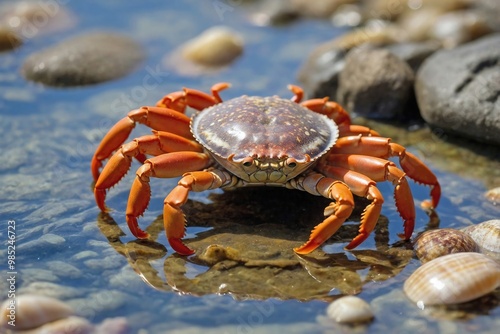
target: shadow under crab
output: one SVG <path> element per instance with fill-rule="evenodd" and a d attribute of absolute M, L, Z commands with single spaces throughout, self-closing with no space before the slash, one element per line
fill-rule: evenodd
<path fill-rule="evenodd" d="M 174 253 L 165 257 L 162 268 L 158 266 L 158 260 L 167 254 L 159 243 L 150 240 L 146 242 L 137 240 L 124 244 L 120 240 L 119 228 L 109 215 L 99 214 L 98 223 L 101 230 L 116 250 L 127 258 L 130 264 L 146 283 L 158 290 L 179 292 L 200 296 L 210 294 L 229 294 L 238 299 L 265 299 L 270 298 L 308 300 L 332 300 L 343 294 L 357 294 L 366 286 L 376 290 L 378 285 L 370 283 L 384 281 L 397 275 L 411 260 L 413 252 L 409 243 L 399 243 L 389 246 L 388 219 L 381 215 L 374 234 L 375 249 L 358 250 L 347 252 L 343 250 L 343 245 L 357 233 L 361 211 L 365 204 L 363 199 L 359 199 L 360 203 L 352 216 L 353 224 L 346 224 L 324 245 L 334 250 L 328 254 L 319 249 L 307 255 L 297 255 L 293 250 L 310 231 L 310 226 L 322 212 L 316 209 L 323 206 L 328 200 L 310 200 L 310 196 L 301 192 L 292 192 L 279 188 L 253 188 L 234 190 L 208 196 L 212 203 L 187 202 L 185 206 L 186 213 L 191 217 L 188 228 L 211 227 L 185 242 L 196 251 L 196 255 L 185 257 Z M 150 235 L 162 236 L 162 218 L 160 215 L 147 229 Z"/>

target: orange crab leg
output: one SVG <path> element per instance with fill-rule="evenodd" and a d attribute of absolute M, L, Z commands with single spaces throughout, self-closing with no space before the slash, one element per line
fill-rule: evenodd
<path fill-rule="evenodd" d="M 359 125 L 352 125 L 350 117 L 348 113 L 342 106 L 337 103 L 332 101 L 328 101 L 328 97 L 320 99 L 313 99 L 307 100 L 301 103 L 305 107 L 315 112 L 326 115 L 328 117 L 334 120 L 339 127 L 340 137 L 356 134 L 360 134 L 366 136 L 379 136 L 379 133 L 367 127 Z"/>
<path fill-rule="evenodd" d="M 334 120 L 338 126 L 347 126 L 351 124 L 351 120 L 349 115 L 347 111 L 341 106 L 337 102 L 329 101 L 328 97 L 323 98 L 311 99 L 305 101 L 301 103 L 301 105 L 317 113 L 323 114 Z"/>
<path fill-rule="evenodd" d="M 311 99 L 305 101 L 301 103 L 304 95 L 303 89 L 301 87 L 294 85 L 288 85 L 288 89 L 294 93 L 294 96 L 290 99 L 294 102 L 299 103 L 303 106 L 315 112 L 325 115 L 334 120 L 337 125 L 342 126 L 348 126 L 352 123 L 349 115 L 347 111 L 341 106 L 338 103 L 330 101 L 328 97 L 323 98 Z"/>
<path fill-rule="evenodd" d="M 168 107 L 172 106 L 177 110 L 181 112 L 185 111 L 186 106 L 189 106 L 197 110 L 202 110 L 211 106 L 222 102 L 219 92 L 230 87 L 229 83 L 221 82 L 223 83 L 218 83 L 212 86 L 210 95 L 204 92 L 198 90 L 187 88 L 183 88 L 183 91 L 176 92 L 168 94 L 157 102 L 157 106 L 163 106 Z"/>
<path fill-rule="evenodd" d="M 191 139 L 193 138 L 189 128 L 190 118 L 183 114 L 187 105 L 198 110 L 202 110 L 215 104 L 222 102 L 219 92 L 231 86 L 227 83 L 219 83 L 212 86 L 211 90 L 212 96 L 201 91 L 186 88 L 181 92 L 174 92 L 167 95 L 157 102 L 157 107 L 145 106 L 130 112 L 127 116 L 116 123 L 107 133 L 96 150 L 92 159 L 91 166 L 91 170 L 95 181 L 98 179 L 102 161 L 110 157 L 113 152 L 124 143 L 137 123 L 143 124 L 156 130 L 170 132 Z"/>
<path fill-rule="evenodd" d="M 352 212 L 354 205 L 354 200 L 351 192 L 345 183 L 325 177 L 320 174 L 314 173 L 307 175 L 301 185 L 305 191 L 315 195 L 320 195 L 335 201 L 325 208 L 324 215 L 329 216 L 312 230 L 308 241 L 300 247 L 294 248 L 294 251 L 299 254 L 307 254 L 313 251 L 331 237 L 337 231 Z"/>
<path fill-rule="evenodd" d="M 99 176 L 99 170 L 102 165 L 102 161 L 106 159 L 119 147 L 124 143 L 137 123 L 144 124 L 157 130 L 166 131 L 188 138 L 192 138 L 189 128 L 190 118 L 183 114 L 174 110 L 160 107 L 148 107 L 146 106 L 132 111 L 125 117 L 116 123 L 108 132 L 104 137 L 95 152 L 91 164 L 91 169 L 95 181 Z"/>
<path fill-rule="evenodd" d="M 210 189 L 215 189 L 227 184 L 231 177 L 226 173 L 221 171 L 213 170 L 211 171 L 202 171 L 186 173 L 179 182 L 177 186 L 167 195 L 164 201 L 164 205 L 163 214 L 165 231 L 169 243 L 175 251 L 182 255 L 190 255 L 195 252 L 185 245 L 181 240 L 185 235 L 185 217 L 182 211 L 181 206 L 187 202 L 189 191 L 194 191 L 198 192 Z"/>
<path fill-rule="evenodd" d="M 318 169 L 324 174 L 335 179 L 343 181 L 349 187 L 353 194 L 366 198 L 372 201 L 365 209 L 362 214 L 358 235 L 344 248 L 348 249 L 353 249 L 363 242 L 373 230 L 378 220 L 384 200 L 382 195 L 376 186 L 376 182 L 362 174 L 348 169 L 321 164 Z"/>
<path fill-rule="evenodd" d="M 412 193 L 403 171 L 397 168 L 393 162 L 384 159 L 362 155 L 336 154 L 331 154 L 327 159 L 329 164 L 342 168 L 349 169 L 362 174 L 377 182 L 384 181 L 390 181 L 395 185 L 394 192 L 395 203 L 398 211 L 404 222 L 404 237 L 408 240 L 413 232 L 415 219 L 415 208 Z"/>
<path fill-rule="evenodd" d="M 133 235 L 139 238 L 147 238 L 149 235 L 138 227 L 137 217 L 142 215 L 146 209 L 149 203 L 151 194 L 149 181 L 150 177 L 167 178 L 180 177 L 185 171 L 193 171 L 203 169 L 209 166 L 210 162 L 209 156 L 203 153 L 195 152 L 175 152 L 160 155 L 147 160 L 136 172 L 136 177 L 133 183 L 128 200 L 126 212 L 126 217 L 127 223 Z"/>
<path fill-rule="evenodd" d="M 349 136 L 340 138 L 339 139 L 332 150 L 333 153 L 354 154 L 360 154 L 382 158 L 386 158 L 394 156 L 398 156 L 401 167 L 408 177 L 420 183 L 431 186 L 431 208 L 436 208 L 439 202 L 441 191 L 440 185 L 434 173 L 420 160 L 416 156 L 409 152 L 402 146 L 396 143 L 392 143 L 390 138 L 376 137 Z"/>
<path fill-rule="evenodd" d="M 153 135 L 144 136 L 137 138 L 130 142 L 121 146 L 110 159 L 104 168 L 95 185 L 94 191 L 96 202 L 101 211 L 105 212 L 109 210 L 105 206 L 105 198 L 107 189 L 113 187 L 129 170 L 132 162 L 132 158 L 145 156 L 146 154 L 155 156 L 166 153 L 184 151 L 203 152 L 203 148 L 196 142 L 168 132 L 158 131 L 153 131 Z"/>

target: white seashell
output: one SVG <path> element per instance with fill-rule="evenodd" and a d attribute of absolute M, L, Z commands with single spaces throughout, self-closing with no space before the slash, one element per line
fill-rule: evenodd
<path fill-rule="evenodd" d="M 344 296 L 332 302 L 328 307 L 326 313 L 329 318 L 341 323 L 353 323 L 366 322 L 374 318 L 373 312 L 369 304 L 365 301 L 358 297 L 354 296 Z"/>
<path fill-rule="evenodd" d="M 6 300 L 2 305 L 0 311 L 0 329 L 5 328 L 14 329 L 8 322 L 10 321 L 10 315 L 14 306 L 15 317 L 15 330 L 21 330 L 32 329 L 53 321 L 67 317 L 75 313 L 72 308 L 66 304 L 56 299 L 44 296 L 36 295 L 21 295 L 14 298 Z"/>
<path fill-rule="evenodd" d="M 476 299 L 491 292 L 500 286 L 500 265 L 485 255 L 478 253 L 469 252 L 467 253 L 458 253 L 446 255 L 435 259 L 424 264 L 415 271 L 404 283 L 404 291 L 411 300 L 417 303 L 417 306 L 422 309 L 427 305 L 446 304 L 456 304 Z"/>
<path fill-rule="evenodd" d="M 484 250 L 500 254 L 500 219 L 496 219 L 483 222 L 482 223 L 466 227 L 462 231 L 470 235 L 473 240 L 477 243 L 482 251 Z"/>
<path fill-rule="evenodd" d="M 187 59 L 195 63 L 208 66 L 222 66 L 230 63 L 242 53 L 243 49 L 243 40 L 238 34 L 226 27 L 219 26 L 211 28 L 205 31 L 200 35 L 184 44 L 181 49 L 182 55 Z"/>

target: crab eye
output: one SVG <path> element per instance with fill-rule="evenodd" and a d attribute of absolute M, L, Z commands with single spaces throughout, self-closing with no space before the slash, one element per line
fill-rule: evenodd
<path fill-rule="evenodd" d="M 242 159 L 242 165 L 245 167 L 251 167 L 253 165 L 254 161 L 254 159 L 250 157 L 249 157 Z"/>
<path fill-rule="evenodd" d="M 297 162 L 296 160 L 292 158 L 288 158 L 286 161 L 286 165 L 291 168 L 295 168 L 297 166 Z"/>

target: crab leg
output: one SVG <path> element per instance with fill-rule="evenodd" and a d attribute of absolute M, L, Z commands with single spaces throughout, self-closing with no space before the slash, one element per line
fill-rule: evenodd
<path fill-rule="evenodd" d="M 121 146 L 114 154 L 103 169 L 101 174 L 95 184 L 94 191 L 96 202 L 101 211 L 105 212 L 109 210 L 105 206 L 105 198 L 107 189 L 112 187 L 129 171 L 133 157 L 144 163 L 146 154 L 156 156 L 166 153 L 183 151 L 202 152 L 202 147 L 194 141 L 168 132 L 158 131 L 153 131 L 153 135 L 144 136 L 137 138 L 130 142 Z"/>
<path fill-rule="evenodd" d="M 147 160 L 136 172 L 136 177 L 131 188 L 126 211 L 126 218 L 129 228 L 134 236 L 138 238 L 147 238 L 149 235 L 138 227 L 137 217 L 143 214 L 149 203 L 151 194 L 149 181 L 150 177 L 167 178 L 180 177 L 185 171 L 193 171 L 203 169 L 209 166 L 210 162 L 209 156 L 203 153 L 195 152 L 175 152 L 160 155 Z"/>
<path fill-rule="evenodd" d="M 324 174 L 337 180 L 340 180 L 347 184 L 352 193 L 358 196 L 367 198 L 372 201 L 365 209 L 362 214 L 359 231 L 358 235 L 344 248 L 349 249 L 353 249 L 363 242 L 373 230 L 379 217 L 384 200 L 382 195 L 376 186 L 376 182 L 368 177 L 360 173 L 346 169 L 323 164 L 319 166 L 319 170 Z"/>
<path fill-rule="evenodd" d="M 132 111 L 125 117 L 116 123 L 108 132 L 104 137 L 95 152 L 91 164 L 91 169 L 94 179 L 97 180 L 99 176 L 99 170 L 102 165 L 102 161 L 110 157 L 113 152 L 124 143 L 137 123 L 140 123 L 156 130 L 170 132 L 191 139 L 193 138 L 189 128 L 190 118 L 183 114 L 187 106 L 200 110 L 221 102 L 219 92 L 229 87 L 229 83 L 217 83 L 211 89 L 212 95 L 207 94 L 197 90 L 185 88 L 182 92 L 174 92 L 167 95 L 157 102 L 157 107 L 145 106 Z"/>
<path fill-rule="evenodd" d="M 335 201 L 325 208 L 324 214 L 328 217 L 314 228 L 311 233 L 309 240 L 301 246 L 293 249 L 297 254 L 307 254 L 313 251 L 331 237 L 351 214 L 354 206 L 354 200 L 352 194 L 347 185 L 341 182 L 324 176 L 318 173 L 313 173 L 308 175 L 297 183 L 289 183 L 294 188 L 304 190 L 314 195 L 319 195 Z"/>
<path fill-rule="evenodd" d="M 376 137 L 352 136 L 339 138 L 332 151 L 333 153 L 354 154 L 360 154 L 382 158 L 386 158 L 394 156 L 398 156 L 401 167 L 407 176 L 419 183 L 431 186 L 431 199 L 430 204 L 431 208 L 436 208 L 439 202 L 441 191 L 440 185 L 434 173 L 420 160 L 416 156 L 409 152 L 402 146 L 391 142 L 390 138 Z"/>
<path fill-rule="evenodd" d="M 116 123 L 108 132 L 104 137 L 96 150 L 92 159 L 91 168 L 94 180 L 97 180 L 99 176 L 99 170 L 102 165 L 102 160 L 106 159 L 128 138 L 136 123 L 140 123 L 157 130 L 170 132 L 188 138 L 192 138 L 189 128 L 190 118 L 187 116 L 175 110 L 159 107 L 150 107 L 146 106 L 132 111 L 125 117 Z"/>
<path fill-rule="evenodd" d="M 181 112 L 185 112 L 185 108 L 189 106 L 197 110 L 202 110 L 211 106 L 222 102 L 219 92 L 230 87 L 230 84 L 222 82 L 215 84 L 211 87 L 211 95 L 198 90 L 187 88 L 183 88 L 183 91 L 171 93 L 165 96 L 157 102 L 157 106 L 160 106 L 174 109 Z"/>
<path fill-rule="evenodd" d="M 231 182 L 231 176 L 225 172 L 217 170 L 205 171 L 192 172 L 184 174 L 178 185 L 165 197 L 164 204 L 163 214 L 165 231 L 169 243 L 175 251 L 182 255 L 190 255 L 195 252 L 185 245 L 181 240 L 185 235 L 185 218 L 181 208 L 182 205 L 185 204 L 188 198 L 189 191 L 193 191 L 197 192 L 219 188 Z"/>
<path fill-rule="evenodd" d="M 337 103 L 332 101 L 328 101 L 328 97 L 320 99 L 313 99 L 307 100 L 301 103 L 301 105 L 315 112 L 326 115 L 329 118 L 333 119 L 338 126 L 339 127 L 340 137 L 346 136 L 354 134 L 361 134 L 365 136 L 379 136 L 378 132 L 375 131 L 367 127 L 359 125 L 352 125 L 350 117 L 348 113 L 342 106 Z"/>
<path fill-rule="evenodd" d="M 401 170 L 392 162 L 384 159 L 362 155 L 336 154 L 332 154 L 327 158 L 328 164 L 341 168 L 349 169 L 364 175 L 376 182 L 385 181 L 391 181 L 395 187 L 394 192 L 395 204 L 400 215 L 404 221 L 405 239 L 409 240 L 414 229 L 415 213 L 415 208 L 411 191 L 405 176 L 406 174 Z"/>

